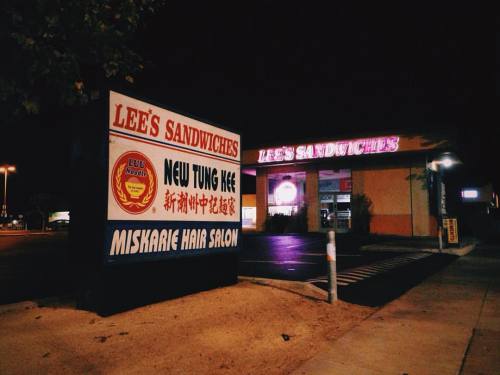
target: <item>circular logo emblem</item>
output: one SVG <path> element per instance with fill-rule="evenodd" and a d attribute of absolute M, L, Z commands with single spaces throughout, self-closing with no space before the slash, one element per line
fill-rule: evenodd
<path fill-rule="evenodd" d="M 123 154 L 117 159 L 113 167 L 111 184 L 114 197 L 119 206 L 128 213 L 133 214 L 139 214 L 145 212 L 151 205 L 155 198 L 157 190 L 157 178 L 155 170 L 151 161 L 142 153 L 135 151 L 131 151 Z"/>

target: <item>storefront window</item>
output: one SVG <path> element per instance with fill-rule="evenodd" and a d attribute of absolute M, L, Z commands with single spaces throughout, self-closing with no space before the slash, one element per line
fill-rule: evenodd
<path fill-rule="evenodd" d="M 255 229 L 256 225 L 256 207 L 242 207 L 242 226 L 245 228 L 251 228 Z"/>
<path fill-rule="evenodd" d="M 321 228 L 332 228 L 339 232 L 345 232 L 350 229 L 351 213 L 351 192 L 352 190 L 351 169 L 342 169 L 338 170 L 323 170 L 319 171 L 319 198 L 320 204 Z"/>
<path fill-rule="evenodd" d="M 272 216 L 278 214 L 282 214 L 288 216 L 298 213 L 299 209 L 304 206 L 306 172 L 292 172 L 290 173 L 277 173 L 268 175 L 268 214 Z"/>

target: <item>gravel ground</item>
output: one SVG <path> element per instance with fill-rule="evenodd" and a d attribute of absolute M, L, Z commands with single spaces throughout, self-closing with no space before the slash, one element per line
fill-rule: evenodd
<path fill-rule="evenodd" d="M 350 304 L 340 301 L 332 306 L 323 301 L 303 297 L 297 293 L 241 281 L 236 285 L 204 292 L 147 306 L 104 318 L 93 313 L 74 309 L 70 306 L 48 307 L 25 306 L 22 310 L 0 312 L 0 374 L 102 374 L 267 374 L 287 374 L 327 346 L 329 341 L 334 340 L 371 314 L 375 309 Z"/>

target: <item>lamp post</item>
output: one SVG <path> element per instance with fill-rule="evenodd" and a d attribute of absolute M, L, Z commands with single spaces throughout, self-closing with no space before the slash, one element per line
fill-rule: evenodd
<path fill-rule="evenodd" d="M 443 233 L 443 216 L 446 215 L 446 202 L 444 186 L 442 179 L 443 175 L 443 170 L 451 167 L 459 161 L 448 154 L 443 154 L 440 158 L 431 162 L 429 168 L 436 173 L 436 186 L 437 200 L 436 198 L 437 208 L 438 234 L 439 248 L 440 252 L 443 248 L 443 241 L 442 237 Z"/>
<path fill-rule="evenodd" d="M 6 218 L 7 216 L 7 180 L 9 172 L 13 173 L 14 172 L 16 171 L 16 167 L 13 165 L 3 165 L 1 166 L 0 167 L 0 173 L 4 173 L 4 199 L 0 216 Z"/>

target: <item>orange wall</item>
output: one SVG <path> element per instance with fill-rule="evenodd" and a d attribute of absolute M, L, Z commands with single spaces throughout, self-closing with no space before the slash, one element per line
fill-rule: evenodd
<path fill-rule="evenodd" d="M 242 194 L 242 207 L 256 207 L 256 194 Z"/>
<path fill-rule="evenodd" d="M 370 232 L 378 234 L 389 234 L 407 236 L 412 236 L 412 228 L 411 215 L 374 215 L 371 220 L 370 225 Z"/>
<path fill-rule="evenodd" d="M 380 169 L 360 170 L 356 170 L 352 172 L 354 194 L 365 194 L 372 202 L 372 219 L 370 225 L 370 232 L 380 234 L 412 235 L 411 213 L 409 181 L 407 179 L 410 171 L 406 168 L 378 168 Z"/>
<path fill-rule="evenodd" d="M 416 179 L 415 175 L 423 172 L 423 168 L 390 167 L 392 168 L 374 168 L 367 170 L 352 170 L 353 194 L 364 194 L 373 201 L 372 218 L 370 225 L 370 233 L 387 234 L 410 236 L 426 236 L 431 234 L 432 224 L 429 218 L 429 206 L 427 190 L 420 180 Z"/>

